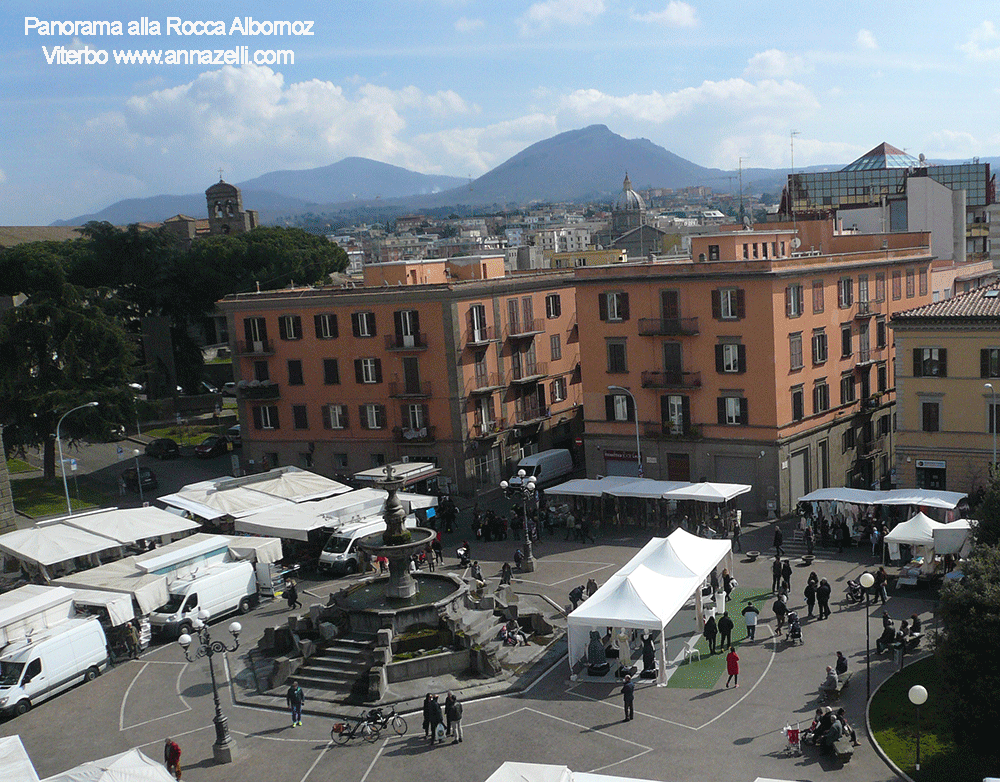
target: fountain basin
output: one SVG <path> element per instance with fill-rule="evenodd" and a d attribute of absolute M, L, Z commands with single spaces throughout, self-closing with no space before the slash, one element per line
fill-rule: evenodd
<path fill-rule="evenodd" d="M 390 579 L 386 577 L 369 577 L 333 595 L 332 603 L 346 611 L 351 631 L 372 635 L 381 629 L 390 629 L 395 636 L 417 625 L 438 626 L 442 612 L 453 606 L 457 609 L 464 604 L 468 586 L 462 579 L 452 574 L 419 572 L 411 575 L 417 586 L 417 592 L 413 597 L 399 598 L 389 596 Z"/>

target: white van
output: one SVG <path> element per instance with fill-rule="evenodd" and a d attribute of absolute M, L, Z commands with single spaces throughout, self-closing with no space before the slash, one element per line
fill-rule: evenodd
<path fill-rule="evenodd" d="M 568 449 L 548 449 L 523 458 L 518 465 L 518 471 L 524 469 L 527 476 L 534 476 L 538 485 L 550 484 L 573 473 L 574 467 L 572 456 Z"/>
<path fill-rule="evenodd" d="M 178 636 L 191 631 L 194 619 L 201 610 L 207 610 L 213 620 L 233 612 L 244 614 L 256 605 L 258 597 L 256 577 L 253 564 L 246 561 L 237 562 L 217 563 L 198 569 L 190 575 L 179 577 L 168 585 L 169 600 L 166 604 L 150 614 L 150 622 L 155 632 Z"/>
<path fill-rule="evenodd" d="M 108 667 L 109 657 L 106 637 L 97 617 L 81 617 L 67 620 L 41 633 L 34 633 L 28 637 L 4 648 L 0 663 L 0 711 L 6 714 L 23 714 L 36 704 L 68 689 L 78 683 L 92 680 Z"/>
<path fill-rule="evenodd" d="M 360 568 L 360 551 L 358 547 L 358 541 L 370 535 L 384 532 L 386 528 L 385 520 L 375 516 L 355 522 L 343 525 L 332 533 L 324 546 L 319 558 L 319 570 L 337 573 L 356 573 Z M 404 526 L 410 530 L 418 525 L 415 516 L 411 515 L 404 520 Z"/>

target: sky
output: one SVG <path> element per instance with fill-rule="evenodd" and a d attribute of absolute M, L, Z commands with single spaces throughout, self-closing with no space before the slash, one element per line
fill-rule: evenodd
<path fill-rule="evenodd" d="M 671 0 L 409 0 L 242 2 L 5 0 L 0 7 L 0 96 L 3 106 L 0 142 L 0 225 L 41 225 L 93 211 L 125 198 L 201 192 L 220 177 L 235 183 L 275 170 L 318 167 L 357 155 L 427 173 L 476 178 L 536 141 L 599 122 L 626 138 L 645 138 L 704 167 L 773 167 L 846 164 L 883 141 L 932 159 L 967 159 L 1000 155 L 999 92 L 992 75 L 1000 58 L 1000 7 L 994 2 L 933 3 L 855 2 L 794 4 Z M 115 61 L 126 50 L 206 52 L 206 62 L 145 64 Z M 246 46 L 248 64 L 225 64 L 225 57 L 237 58 Z M 139 26 L 144 17 L 160 26 L 159 36 Z"/>

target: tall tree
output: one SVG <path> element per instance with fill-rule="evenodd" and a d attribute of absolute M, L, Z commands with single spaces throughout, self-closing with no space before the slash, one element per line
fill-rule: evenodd
<path fill-rule="evenodd" d="M 4 441 L 9 453 L 33 446 L 43 447 L 45 477 L 55 476 L 54 438 L 60 417 L 75 406 L 91 401 L 100 402 L 97 410 L 83 412 L 66 420 L 66 436 L 71 441 L 79 436 L 105 434 L 109 422 L 124 420 L 131 410 L 132 398 L 125 389 L 134 371 L 134 342 L 110 312 L 115 309 L 114 298 L 108 290 L 88 290 L 69 284 L 65 277 L 64 258 L 43 242 L 0 254 L 0 274 L 6 293 L 18 293 L 27 297 L 18 305 L 6 311 L 0 321 L 0 420 L 4 425 Z"/>

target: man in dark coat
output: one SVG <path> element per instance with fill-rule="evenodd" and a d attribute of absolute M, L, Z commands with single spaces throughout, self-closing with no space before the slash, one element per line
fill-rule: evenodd
<path fill-rule="evenodd" d="M 448 729 L 448 734 L 454 736 L 453 743 L 463 742 L 464 738 L 461 722 L 463 713 L 463 705 L 453 693 L 449 693 L 446 699 L 445 706 L 445 713 Z"/>
<path fill-rule="evenodd" d="M 709 650 L 712 655 L 716 654 L 716 644 L 718 632 L 718 628 L 714 616 L 711 616 L 706 620 L 703 632 L 709 646 Z"/>
<path fill-rule="evenodd" d="M 293 679 L 286 694 L 286 701 L 291 713 L 292 727 L 302 726 L 301 716 L 305 697 L 303 689 L 299 685 L 297 681 Z"/>
<path fill-rule="evenodd" d="M 822 578 L 816 592 L 816 597 L 818 605 L 818 609 L 819 619 L 827 619 L 830 615 L 829 602 L 832 590 L 828 580 Z"/>
<path fill-rule="evenodd" d="M 731 635 L 735 625 L 731 617 L 725 611 L 718 621 L 717 625 L 719 632 L 719 646 L 724 650 L 728 648 L 732 645 Z"/>
<path fill-rule="evenodd" d="M 623 721 L 631 721 L 634 717 L 634 694 L 635 686 L 630 675 L 625 675 L 622 691 L 625 716 Z"/>
<path fill-rule="evenodd" d="M 808 612 L 807 616 L 811 618 L 813 616 L 814 608 L 816 601 L 817 586 L 811 580 L 808 581 L 804 591 L 804 595 L 807 605 Z"/>
<path fill-rule="evenodd" d="M 772 593 L 778 593 L 781 583 L 782 562 L 780 557 L 776 555 L 772 563 Z"/>
<path fill-rule="evenodd" d="M 775 529 L 773 539 L 773 547 L 774 547 L 776 556 L 780 557 L 784 555 L 784 552 L 782 547 L 783 541 L 783 534 L 780 528 L 776 526 Z"/>
<path fill-rule="evenodd" d="M 443 726 L 444 718 L 441 705 L 436 694 L 430 695 L 429 712 L 430 734 L 430 740 L 431 744 L 437 743 L 443 743 Z M 438 738 L 438 727 L 441 726 L 442 737 Z"/>

